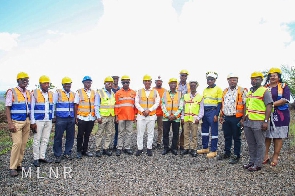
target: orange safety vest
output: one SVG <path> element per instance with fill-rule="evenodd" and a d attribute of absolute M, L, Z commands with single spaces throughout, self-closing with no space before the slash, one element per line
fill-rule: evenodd
<path fill-rule="evenodd" d="M 244 110 L 243 97 L 242 97 L 244 90 L 242 87 L 238 86 L 238 91 L 235 103 L 236 107 L 236 117 L 239 118 L 237 117 L 242 117 L 244 114 Z M 221 114 L 219 115 L 223 116 L 224 115 L 223 111 L 224 103 L 224 98 L 227 92 L 228 92 L 228 88 L 226 88 L 223 92 L 222 99 L 222 100 Z M 247 91 L 247 89 L 245 89 L 245 90 Z"/>
<path fill-rule="evenodd" d="M 179 103 L 181 98 L 181 93 L 180 91 L 176 91 L 176 93 L 173 98 L 173 100 L 171 97 L 169 92 L 167 91 L 165 91 L 163 95 L 163 98 L 165 102 L 165 106 L 167 110 L 170 114 L 175 114 L 177 111 L 179 107 Z M 169 117 L 164 114 L 164 117 L 167 118 Z M 179 118 L 181 114 L 180 114 L 176 117 Z"/>
<path fill-rule="evenodd" d="M 137 112 L 137 110 L 135 106 L 135 99 L 136 93 L 135 91 L 130 89 L 126 91 L 122 88 L 116 92 L 115 97 L 116 100 L 115 105 L 115 115 L 117 115 L 119 121 L 120 120 L 131 120 L 133 121 Z"/>
<path fill-rule="evenodd" d="M 90 113 L 92 115 L 90 116 L 95 116 L 94 108 L 95 92 L 94 90 L 91 90 L 91 94 L 89 99 L 86 92 L 83 88 L 76 91 L 79 93 L 80 101 L 78 107 L 78 109 L 77 114 L 81 116 L 87 117 Z"/>
<path fill-rule="evenodd" d="M 163 116 L 163 112 L 161 107 L 162 103 L 162 99 L 163 95 L 166 90 L 165 88 L 161 88 L 159 89 L 155 87 L 153 88 L 156 90 L 157 90 L 160 97 L 160 103 L 157 109 L 156 110 L 156 115 L 159 116 Z"/>
<path fill-rule="evenodd" d="M 155 101 L 157 93 L 155 92 L 158 92 L 154 89 L 152 89 L 148 97 L 146 96 L 145 89 L 141 89 L 137 91 L 139 92 L 138 93 L 140 100 L 139 98 L 139 103 L 141 107 L 145 110 L 149 109 L 151 107 L 155 104 Z M 149 112 L 149 116 L 155 115 L 156 114 L 156 110 Z M 139 114 L 142 115 L 142 112 L 138 111 Z"/>

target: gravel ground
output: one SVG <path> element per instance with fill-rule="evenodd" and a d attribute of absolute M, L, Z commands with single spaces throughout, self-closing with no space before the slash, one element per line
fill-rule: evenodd
<path fill-rule="evenodd" d="M 261 171 L 251 173 L 242 169 L 242 164 L 247 162 L 248 158 L 248 150 L 244 135 L 242 137 L 242 156 L 239 163 L 234 165 L 227 164 L 227 160 L 219 161 L 215 158 L 208 160 L 205 155 L 198 155 L 195 159 L 189 155 L 181 156 L 175 156 L 170 153 L 164 156 L 161 153 L 162 149 L 153 150 L 153 157 L 148 157 L 145 153 L 139 157 L 123 154 L 119 157 L 113 156 L 110 157 L 104 156 L 100 158 L 94 157 L 83 157 L 83 160 L 73 159 L 72 161 L 64 160 L 59 164 L 42 164 L 40 168 L 40 173 L 38 178 L 36 169 L 32 165 L 32 147 L 26 150 L 24 162 L 23 166 L 31 166 L 31 178 L 20 175 L 14 178 L 9 177 L 9 154 L 0 156 L 1 160 L 0 180 L 1 186 L 0 194 L 3 195 L 294 195 L 295 189 L 295 167 L 294 162 L 295 158 L 294 147 L 290 147 L 290 143 L 289 139 L 285 140 L 284 146 L 281 152 L 280 161 L 276 167 L 265 165 Z M 219 148 L 218 152 L 222 152 L 224 143 L 222 132 L 220 130 L 219 141 Z M 89 143 L 91 152 L 95 152 L 94 144 L 95 144 L 94 136 L 92 136 Z M 58 179 L 52 175 L 50 179 L 50 166 L 55 172 L 57 168 L 59 173 Z M 64 167 L 73 170 L 65 178 L 63 174 Z M 47 151 L 48 157 L 52 158 L 52 140 Z M 134 151 L 136 148 L 136 132 L 134 132 L 133 139 Z M 201 137 L 199 132 L 198 148 L 201 148 Z"/>

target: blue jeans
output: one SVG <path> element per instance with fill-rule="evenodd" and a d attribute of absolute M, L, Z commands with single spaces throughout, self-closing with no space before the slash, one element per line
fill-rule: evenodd
<path fill-rule="evenodd" d="M 62 155 L 62 140 L 64 132 L 65 130 L 66 132 L 66 139 L 64 155 L 69 155 L 71 154 L 74 142 L 75 130 L 75 123 L 74 118 L 69 117 L 67 118 L 56 117 L 55 129 L 54 142 L 53 148 L 54 154 L 57 158 L 58 157 Z"/>
<path fill-rule="evenodd" d="M 115 132 L 113 144 L 115 144 L 112 146 L 116 147 L 117 146 L 118 138 L 118 123 L 115 122 Z"/>
<path fill-rule="evenodd" d="M 238 157 L 240 157 L 241 145 L 241 132 L 240 127 L 237 126 L 241 119 L 241 117 L 238 118 L 234 116 L 225 116 L 224 121 L 222 125 L 223 133 L 224 131 L 225 147 L 224 152 L 229 155 L 231 152 L 232 140 L 234 140 L 234 154 Z"/>

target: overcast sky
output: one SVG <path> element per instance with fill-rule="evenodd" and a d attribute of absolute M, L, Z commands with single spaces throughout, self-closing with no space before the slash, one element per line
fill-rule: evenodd
<path fill-rule="evenodd" d="M 227 87 L 226 77 L 231 71 L 239 74 L 239 85 L 250 88 L 250 74 L 254 71 L 261 71 L 282 65 L 295 66 L 295 0 L 249 0 L 245 1 L 227 0 L 212 0 L 208 1 L 194 0 L 107 0 L 103 1 L 95 0 L 65 0 L 61 1 L 3 0 L 0 4 L 0 66 L 2 70 L 0 80 L 0 91 L 16 86 L 16 74 L 22 70 L 30 75 L 30 90 L 34 87 L 41 75 L 48 75 L 54 85 L 61 88 L 61 79 L 65 76 L 71 77 L 73 81 L 72 91 L 82 87 L 81 79 L 86 75 L 93 77 L 93 89 L 101 88 L 105 77 L 109 75 L 121 75 L 128 74 L 131 78 L 131 88 L 135 89 L 142 88 L 142 75 L 149 74 L 154 78 L 160 74 L 164 79 L 164 86 L 168 87 L 167 83 L 170 77 L 179 78 L 179 71 L 186 68 L 189 72 L 189 80 L 197 80 L 200 84 L 199 91 L 203 91 L 206 86 L 205 72 L 214 71 L 218 73 L 217 85 L 223 88 Z"/>

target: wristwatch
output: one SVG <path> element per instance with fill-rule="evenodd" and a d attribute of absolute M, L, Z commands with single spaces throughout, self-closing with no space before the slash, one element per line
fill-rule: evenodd
<path fill-rule="evenodd" d="M 264 120 L 265 123 L 269 122 L 267 121 L 269 120 Z"/>

